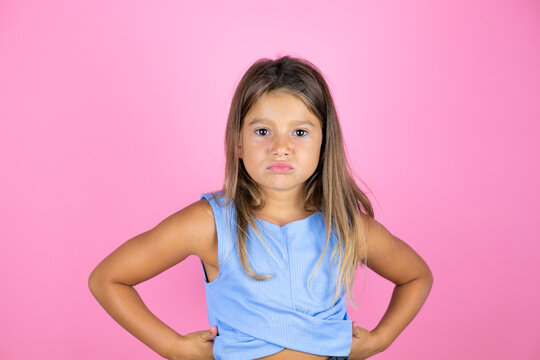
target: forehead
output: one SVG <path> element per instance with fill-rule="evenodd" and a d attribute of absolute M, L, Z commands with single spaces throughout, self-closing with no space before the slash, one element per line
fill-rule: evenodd
<path fill-rule="evenodd" d="M 305 125 L 315 127 L 320 126 L 320 122 L 318 118 L 306 105 L 300 97 L 284 91 L 279 91 L 265 94 L 260 97 L 250 109 L 246 115 L 243 123 L 248 126 L 267 124 L 271 125 L 285 122 L 292 125 Z"/>

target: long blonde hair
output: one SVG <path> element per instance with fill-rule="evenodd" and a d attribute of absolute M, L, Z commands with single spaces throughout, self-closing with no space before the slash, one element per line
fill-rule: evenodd
<path fill-rule="evenodd" d="M 333 249 L 331 259 L 340 256 L 339 269 L 333 306 L 339 295 L 343 283 L 348 296 L 356 307 L 351 290 L 355 280 L 358 263 L 366 267 L 367 255 L 365 232 L 358 213 L 362 212 L 373 218 L 374 212 L 368 197 L 361 191 L 351 176 L 352 171 L 347 161 L 339 121 L 327 83 L 315 65 L 305 59 L 288 56 L 284 56 L 275 60 L 265 58 L 257 60 L 246 72 L 241 79 L 236 89 L 231 103 L 226 130 L 225 146 L 226 156 L 226 169 L 223 191 L 227 206 L 232 201 L 236 208 L 237 249 L 239 257 L 245 272 L 255 280 L 267 280 L 271 275 L 259 275 L 254 272 L 249 264 L 246 252 L 246 238 L 248 225 L 257 232 L 263 242 L 255 222 L 253 211 L 264 208 L 264 200 L 257 185 L 249 175 L 238 155 L 238 147 L 240 143 L 240 134 L 245 116 L 253 105 L 265 94 L 274 91 L 285 91 L 299 97 L 321 122 L 323 135 L 319 162 L 317 168 L 305 184 L 305 211 L 309 208 L 321 211 L 326 227 L 326 240 L 323 252 L 310 277 L 310 282 L 313 274 L 322 261 L 327 248 L 331 230 L 338 240 Z"/>

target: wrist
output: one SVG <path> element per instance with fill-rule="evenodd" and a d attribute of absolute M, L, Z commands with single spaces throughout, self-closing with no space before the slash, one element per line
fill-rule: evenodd
<path fill-rule="evenodd" d="M 381 352 L 385 350 L 390 346 L 392 342 L 392 338 L 389 335 L 377 328 L 376 328 L 371 331 L 371 334 L 375 337 L 379 352 Z"/>
<path fill-rule="evenodd" d="M 177 335 L 173 340 L 170 345 L 167 354 L 167 356 L 163 356 L 167 359 L 170 360 L 179 360 L 186 359 L 186 344 L 185 339 L 183 335 L 177 334 Z"/>

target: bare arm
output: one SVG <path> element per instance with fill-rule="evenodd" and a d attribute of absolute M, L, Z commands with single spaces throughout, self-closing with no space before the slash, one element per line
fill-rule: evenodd
<path fill-rule="evenodd" d="M 183 337 L 155 316 L 146 306 L 133 286 L 151 278 L 182 261 L 188 256 L 201 254 L 212 238 L 215 227 L 212 210 L 206 199 L 201 199 L 165 219 L 153 228 L 125 242 L 99 263 L 89 276 L 88 284 L 91 292 L 111 317 L 130 333 L 163 357 L 169 358 L 179 352 L 179 347 L 183 346 Z"/>
<path fill-rule="evenodd" d="M 390 345 L 413 319 L 417 315 L 427 298 L 433 284 L 433 276 L 427 264 L 409 245 L 393 235 L 381 224 L 372 218 L 364 217 L 368 222 L 367 266 L 381 276 L 393 282 L 395 286 L 388 308 L 379 323 L 371 332 L 379 337 L 384 350 Z"/>

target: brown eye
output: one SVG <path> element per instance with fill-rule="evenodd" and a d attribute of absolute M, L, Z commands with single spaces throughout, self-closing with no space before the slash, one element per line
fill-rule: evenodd
<path fill-rule="evenodd" d="M 307 135 L 307 131 L 302 129 L 299 129 L 295 131 L 297 132 L 301 131 L 299 132 L 304 132 L 305 134 L 304 135 L 300 135 L 300 137 L 306 136 Z"/>
<path fill-rule="evenodd" d="M 258 131 L 267 131 L 267 129 L 262 129 L 264 128 L 255 130 L 256 134 Z"/>

